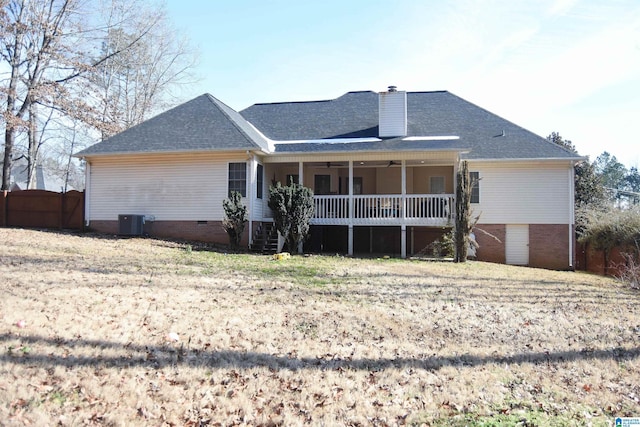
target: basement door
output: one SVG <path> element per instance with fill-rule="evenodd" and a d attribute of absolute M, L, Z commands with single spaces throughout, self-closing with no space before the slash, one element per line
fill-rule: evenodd
<path fill-rule="evenodd" d="M 519 224 L 506 224 L 506 263 L 512 265 L 529 265 L 529 228 L 528 224 L 523 225 Z"/>

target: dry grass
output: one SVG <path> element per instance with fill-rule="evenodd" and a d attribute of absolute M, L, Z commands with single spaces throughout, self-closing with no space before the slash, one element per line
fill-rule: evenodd
<path fill-rule="evenodd" d="M 196 250 L 187 245 L 146 239 L 115 239 L 0 228 L 0 342 L 0 425 L 381 425 L 611 425 L 614 416 L 640 416 L 640 294 L 609 279 L 578 273 L 548 271 L 472 262 L 462 265 L 418 261 L 349 259 L 338 257 L 296 257 L 279 263 L 264 256 L 232 255 Z"/>

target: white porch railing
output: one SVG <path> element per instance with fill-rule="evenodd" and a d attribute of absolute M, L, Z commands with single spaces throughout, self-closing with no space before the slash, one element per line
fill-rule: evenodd
<path fill-rule="evenodd" d="M 452 223 L 455 206 L 455 199 L 453 194 L 409 194 L 404 196 L 400 195 L 353 195 L 353 218 L 350 218 L 348 195 L 314 195 L 315 213 L 311 223 L 321 225 L 341 225 L 351 223 L 357 225 L 374 225 L 378 224 L 393 225 L 405 224 L 410 225 L 445 226 Z"/>

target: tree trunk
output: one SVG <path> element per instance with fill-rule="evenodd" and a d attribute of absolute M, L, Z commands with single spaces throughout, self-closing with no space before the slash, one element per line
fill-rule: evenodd
<path fill-rule="evenodd" d="M 12 158 L 14 138 L 15 138 L 14 131 L 8 124 L 5 131 L 5 136 L 4 155 L 2 173 L 2 185 L 0 190 L 6 191 L 10 190 L 10 178 L 12 167 Z"/>
<path fill-rule="evenodd" d="M 37 117 L 34 104 L 30 102 L 29 111 L 28 138 L 27 163 L 27 189 L 37 189 L 37 179 L 36 174 L 38 150 L 37 131 Z"/>
<path fill-rule="evenodd" d="M 456 199 L 455 243 L 456 247 L 454 262 L 466 262 L 469 242 L 470 225 L 470 198 L 471 190 L 470 177 L 468 169 L 468 165 L 465 160 L 461 165 L 457 178 Z"/>

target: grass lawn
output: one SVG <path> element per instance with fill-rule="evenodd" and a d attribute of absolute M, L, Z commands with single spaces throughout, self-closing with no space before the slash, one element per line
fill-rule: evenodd
<path fill-rule="evenodd" d="M 355 259 L 325 256 L 296 257 L 278 262 L 266 256 L 210 252 L 184 244 L 148 239 L 123 239 L 0 228 L 0 425 L 150 425 L 200 426 L 211 425 L 346 425 L 520 426 L 613 425 L 614 416 L 640 416 L 640 294 L 611 279 L 579 273 L 549 271 L 476 262 L 461 264 L 389 259 Z"/>

